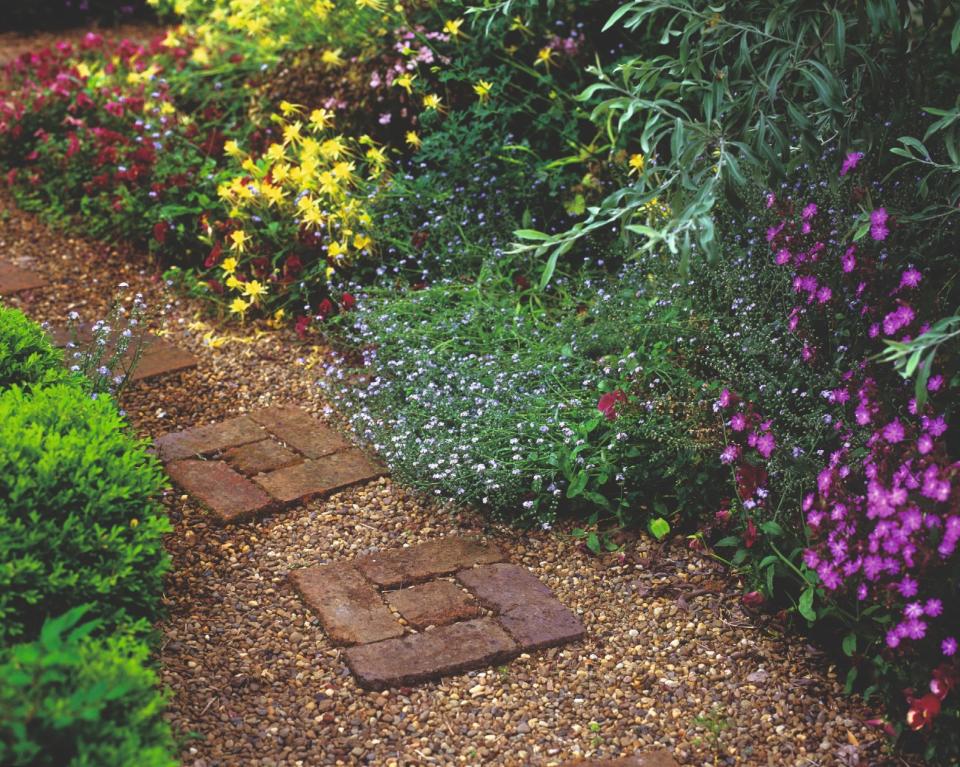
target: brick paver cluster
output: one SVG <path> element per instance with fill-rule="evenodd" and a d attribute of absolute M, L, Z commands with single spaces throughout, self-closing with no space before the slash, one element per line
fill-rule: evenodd
<path fill-rule="evenodd" d="M 22 269 L 6 261 L 0 261 L 0 295 L 8 295 L 27 290 L 35 289 L 46 285 L 46 280 L 38 274 Z"/>
<path fill-rule="evenodd" d="M 153 334 L 147 334 L 143 341 L 140 357 L 130 377 L 130 381 L 138 381 L 197 367 L 198 361 L 194 355 Z M 53 328 L 49 334 L 53 343 L 60 347 L 65 347 L 73 339 L 68 328 Z M 81 326 L 76 333 L 78 343 L 87 344 L 92 340 L 93 336 L 89 326 Z M 123 355 L 123 364 L 128 365 L 136 352 L 136 346 L 131 346 Z M 67 365 L 73 364 L 69 350 L 65 353 L 65 361 Z M 112 355 L 112 349 L 107 347 L 106 355 Z"/>
<path fill-rule="evenodd" d="M 384 475 L 385 469 L 300 408 L 288 406 L 266 408 L 218 423 L 166 434 L 155 440 L 154 449 L 173 480 L 189 494 L 211 509 L 222 521 L 229 522 L 312 497 L 325 495 L 348 486 Z"/>
<path fill-rule="evenodd" d="M 549 589 L 524 568 L 505 562 L 505 555 L 497 546 L 454 536 L 403 549 L 389 550 L 359 557 L 351 562 L 337 563 L 291 571 L 290 580 L 307 604 L 318 616 L 332 642 L 345 646 L 345 661 L 361 686 L 376 690 L 413 684 L 506 661 L 521 653 L 574 641 L 585 635 L 580 619 L 558 601 Z"/>

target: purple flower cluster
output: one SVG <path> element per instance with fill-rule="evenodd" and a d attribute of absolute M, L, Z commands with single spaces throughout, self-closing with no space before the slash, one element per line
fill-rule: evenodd
<path fill-rule="evenodd" d="M 802 558 L 828 592 L 854 594 L 859 601 L 879 604 L 895 616 L 884 639 L 890 651 L 905 652 L 912 642 L 932 641 L 931 667 L 956 653 L 954 605 L 939 596 L 946 594 L 943 573 L 952 565 L 960 542 L 960 463 L 951 462 L 944 439 L 948 422 L 935 406 L 935 395 L 923 409 L 898 385 L 883 382 L 891 372 L 870 361 L 884 339 L 907 341 L 929 329 L 919 314 L 920 301 L 913 295 L 923 283 L 923 272 L 913 267 L 893 269 L 884 253 L 872 254 L 871 248 L 887 247 L 892 218 L 884 207 L 874 209 L 869 216 L 870 239 L 859 245 L 841 241 L 832 222 L 820 220 L 820 210 L 813 201 L 794 206 L 791 201 L 769 200 L 768 209 L 776 205 L 783 218 L 766 232 L 775 263 L 793 269 L 793 289 L 802 297 L 788 318 L 788 328 L 803 338 L 806 362 L 814 362 L 814 350 L 828 347 L 826 313 L 845 309 L 863 321 L 863 360 L 846 371 L 837 387 L 823 394 L 842 412 L 832 420 L 838 445 L 817 477 L 816 490 L 806 495 L 802 505 L 813 541 Z M 855 152 L 844 159 L 839 175 L 850 175 L 864 156 Z M 943 375 L 930 375 L 927 387 L 932 396 L 944 389 Z"/>

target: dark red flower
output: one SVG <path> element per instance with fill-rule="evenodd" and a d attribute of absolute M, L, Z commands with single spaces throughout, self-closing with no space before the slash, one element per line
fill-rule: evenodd
<path fill-rule="evenodd" d="M 759 591 L 752 591 L 743 595 L 742 599 L 742 603 L 749 608 L 756 608 L 760 606 L 764 603 L 764 597 Z"/>
<path fill-rule="evenodd" d="M 218 263 L 222 252 L 222 243 L 217 241 L 204 263 L 204 267 L 208 269 L 213 267 Z"/>
<path fill-rule="evenodd" d="M 341 305 L 343 309 L 348 311 L 355 307 L 356 303 L 355 297 L 350 293 L 343 293 L 341 300 Z"/>
<path fill-rule="evenodd" d="M 617 389 L 612 392 L 609 392 L 601 396 L 598 402 L 597 407 L 607 420 L 614 420 L 616 417 L 616 406 L 620 403 L 626 403 L 627 399 L 626 394 L 621 390 Z"/>
<path fill-rule="evenodd" d="M 296 321 L 295 326 L 295 330 L 297 334 L 301 339 L 305 339 L 311 320 L 311 318 L 307 316 L 301 316 Z"/>
<path fill-rule="evenodd" d="M 523 274 L 519 274 L 514 277 L 514 282 L 516 287 L 520 290 L 526 290 L 530 288 L 530 282 Z"/>
<path fill-rule="evenodd" d="M 328 298 L 324 298 L 321 302 L 318 308 L 318 315 L 320 319 L 326 319 L 332 313 L 333 309 L 333 304 Z"/>
<path fill-rule="evenodd" d="M 735 474 L 738 488 L 738 493 L 742 499 L 749 499 L 754 495 L 757 489 L 766 483 L 768 475 L 764 468 L 745 463 L 738 466 Z"/>
<path fill-rule="evenodd" d="M 167 223 L 163 221 L 160 221 L 155 224 L 153 228 L 153 235 L 155 240 L 161 245 L 165 244 L 165 242 L 169 227 Z"/>
<path fill-rule="evenodd" d="M 222 295 L 224 292 L 224 287 L 218 280 L 212 279 L 207 281 L 206 285 L 207 284 L 211 291 L 218 295 Z"/>
<path fill-rule="evenodd" d="M 913 730 L 918 731 L 930 726 L 935 718 L 939 715 L 941 708 L 940 700 L 934 693 L 929 693 L 918 699 L 910 698 L 910 708 L 907 713 L 906 718 L 908 726 Z"/>
<path fill-rule="evenodd" d="M 757 530 L 755 525 L 752 520 L 748 520 L 744 534 L 744 543 L 747 548 L 751 548 L 755 543 L 757 539 Z"/>

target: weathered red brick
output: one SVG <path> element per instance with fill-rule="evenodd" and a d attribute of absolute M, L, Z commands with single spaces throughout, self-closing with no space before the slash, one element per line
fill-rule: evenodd
<path fill-rule="evenodd" d="M 196 367 L 199 361 L 193 354 L 178 347 L 164 339 L 148 333 L 142 340 L 142 345 L 134 339 L 121 357 L 123 367 L 129 367 L 140 346 L 140 357 L 130 377 L 131 381 L 143 380 Z M 84 346 L 92 343 L 94 336 L 91 323 L 85 323 L 75 328 L 73 332 L 64 327 L 54 327 L 49 332 L 51 342 L 58 346 L 63 347 L 74 340 Z M 112 357 L 115 347 L 112 343 L 105 347 L 105 356 Z M 68 365 L 73 364 L 72 350 L 68 350 L 64 359 Z"/>
<path fill-rule="evenodd" d="M 273 439 L 267 439 L 228 449 L 222 457 L 236 470 L 248 476 L 279 469 L 302 461 L 302 457 Z"/>
<path fill-rule="evenodd" d="M 410 685 L 503 662 L 517 655 L 517 644 L 491 618 L 480 618 L 475 620 L 456 623 L 426 632 L 348 648 L 344 653 L 347 664 L 361 686 L 369 689 L 380 690 L 390 687 Z"/>
<path fill-rule="evenodd" d="M 270 508 L 275 501 L 255 484 L 232 469 L 223 461 L 179 460 L 167 464 L 166 469 L 171 478 L 188 494 L 208 507 L 224 522 L 231 522 Z"/>
<path fill-rule="evenodd" d="M 384 595 L 390 605 L 400 613 L 414 628 L 422 630 L 429 626 L 441 626 L 461 620 L 475 618 L 481 616 L 481 610 L 476 601 L 450 581 L 439 580 L 415 586 L 385 593 Z"/>
<path fill-rule="evenodd" d="M 215 424 L 196 427 L 182 431 L 168 433 L 155 440 L 155 447 L 161 460 L 167 461 L 214 453 L 227 448 L 261 440 L 267 436 L 263 429 L 254 421 L 245 415 Z"/>
<path fill-rule="evenodd" d="M 27 290 L 35 289 L 47 285 L 46 280 L 38 274 L 19 268 L 8 262 L 0 261 L 0 295 L 7 295 Z"/>
<path fill-rule="evenodd" d="M 456 537 L 450 537 L 405 548 L 388 550 L 360 557 L 356 561 L 356 565 L 369 579 L 382 586 L 388 588 L 417 583 L 442 575 L 448 575 L 464 568 L 501 561 L 505 558 L 503 552 L 495 545 L 482 543 L 475 539 Z"/>
<path fill-rule="evenodd" d="M 289 577 L 294 587 L 308 605 L 318 616 L 331 641 L 338 644 L 369 643 L 400 636 L 404 633 L 402 626 L 398 623 L 382 600 L 376 588 L 353 567 L 347 564 L 335 564 L 290 571 Z"/>
<path fill-rule="evenodd" d="M 309 458 L 319 458 L 349 447 L 350 443 L 339 434 L 322 424 L 300 408 L 291 406 L 275 406 L 251 412 L 251 417 L 284 442 Z"/>
<path fill-rule="evenodd" d="M 482 604 L 495 612 L 498 620 L 524 650 L 535 649 L 562 644 L 582 638 L 586 632 L 579 618 L 556 599 L 551 590 L 526 569 L 513 564 L 500 563 L 482 566 L 459 572 L 456 577 Z"/>
<path fill-rule="evenodd" d="M 275 498 L 282 502 L 287 503 L 328 494 L 357 483 L 372 479 L 384 474 L 386 470 L 382 467 L 373 463 L 359 450 L 350 449 L 256 476 L 255 480 Z"/>

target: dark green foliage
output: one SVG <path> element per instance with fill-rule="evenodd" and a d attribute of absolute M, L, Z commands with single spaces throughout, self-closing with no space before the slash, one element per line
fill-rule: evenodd
<path fill-rule="evenodd" d="M 0 395 L 0 642 L 35 636 L 44 619 L 83 602 L 95 602 L 94 613 L 113 625 L 127 618 L 154 617 L 167 559 L 160 538 L 170 528 L 153 499 L 165 482 L 156 461 L 129 436 L 111 398 L 92 398 L 75 385 L 60 384 L 29 393 L 15 386 Z"/>
<path fill-rule="evenodd" d="M 94 638 L 90 635 L 99 627 L 97 622 L 80 623 L 88 608 L 81 606 L 45 623 L 37 640 L 0 650 L 0 764 L 11 767 L 173 767 L 177 762 L 169 756 L 174 746 L 170 728 L 162 716 L 166 696 L 158 691 L 156 674 L 146 666 L 148 647 L 126 631 L 107 638 Z"/>
<path fill-rule="evenodd" d="M 67 375 L 63 366 L 62 352 L 52 345 L 41 328 L 18 310 L 0 306 L 0 390 L 18 384 L 24 386 L 31 384 L 53 383 L 64 379 Z"/>

